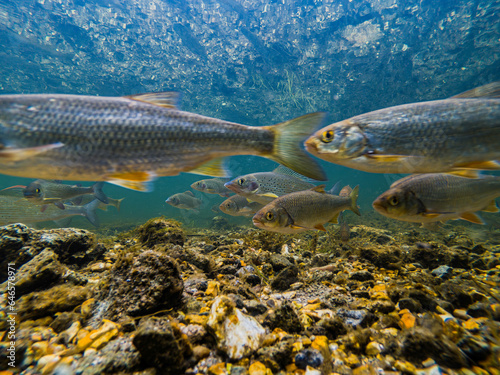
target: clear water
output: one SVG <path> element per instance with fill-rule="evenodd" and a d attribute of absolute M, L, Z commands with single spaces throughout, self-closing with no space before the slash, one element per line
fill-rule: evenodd
<path fill-rule="evenodd" d="M 334 0 L 329 1 L 209 0 L 10 0 L 0 0 L 0 94 L 25 93 L 60 93 L 116 96 L 171 90 L 183 92 L 182 109 L 209 116 L 255 126 L 270 125 L 314 111 L 328 111 L 330 123 L 369 111 L 398 104 L 443 98 L 500 79 L 500 1 L 428 0 Z M 116 226 L 143 222 L 152 217 L 163 215 L 177 219 L 194 226 L 206 227 L 216 214 L 209 209 L 224 198 L 194 192 L 206 201 L 199 216 L 164 204 L 167 196 L 190 189 L 188 185 L 204 176 L 184 174 L 178 176 L 158 178 L 153 193 L 139 193 L 107 184 L 103 191 L 113 198 L 125 198 L 121 212 L 98 212 L 102 222 Z M 400 176 L 365 173 L 321 161 L 329 177 L 329 186 L 339 180 L 344 184 L 360 185 L 360 205 L 364 213 L 372 212 L 371 202 Z M 241 156 L 229 159 L 229 168 L 234 176 L 250 172 L 272 170 L 276 164 L 262 158 Z M 31 181 L 2 175 L 0 179 L 0 188 Z M 76 218 L 71 225 L 90 228 L 83 218 Z M 251 224 L 249 219 L 227 217 L 228 221 Z"/>

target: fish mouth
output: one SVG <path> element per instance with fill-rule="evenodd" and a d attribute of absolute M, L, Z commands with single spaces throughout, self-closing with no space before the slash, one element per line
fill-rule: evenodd
<path fill-rule="evenodd" d="M 313 154 L 318 152 L 318 139 L 314 136 L 309 137 L 304 143 L 305 148 L 308 152 L 313 153 Z"/>
<path fill-rule="evenodd" d="M 228 182 L 224 184 L 225 187 L 236 193 L 238 193 L 240 190 L 234 185 L 229 182 Z"/>
<path fill-rule="evenodd" d="M 257 219 L 253 218 L 252 221 L 255 226 L 259 228 L 264 228 L 264 225 Z"/>
<path fill-rule="evenodd" d="M 377 212 L 381 213 L 385 213 L 386 211 L 386 210 L 383 204 L 383 200 L 380 199 L 376 199 L 372 204 L 372 206 Z"/>

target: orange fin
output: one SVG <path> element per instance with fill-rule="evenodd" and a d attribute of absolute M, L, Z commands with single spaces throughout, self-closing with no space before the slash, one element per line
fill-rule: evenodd
<path fill-rule="evenodd" d="M 433 218 L 437 217 L 441 215 L 440 213 L 426 212 L 425 212 L 421 214 L 424 215 L 422 216 L 429 218 Z"/>
<path fill-rule="evenodd" d="M 125 98 L 150 104 L 166 108 L 177 109 L 180 96 L 179 92 L 161 92 L 157 93 L 148 93 L 136 95 L 125 96 Z"/>
<path fill-rule="evenodd" d="M 402 160 L 403 159 L 409 157 L 406 155 L 395 155 L 375 154 L 364 154 L 365 157 L 370 159 L 374 159 L 380 162 L 398 162 Z"/>
<path fill-rule="evenodd" d="M 309 189 L 311 191 L 319 192 L 320 193 L 326 193 L 325 190 L 325 186 L 327 185 L 322 184 L 317 186 L 316 186 Z"/>
<path fill-rule="evenodd" d="M 465 212 L 460 215 L 460 218 L 464 220 L 469 221 L 473 223 L 480 224 L 485 224 L 484 222 L 477 214 L 469 212 Z"/>
<path fill-rule="evenodd" d="M 329 220 L 330 223 L 338 224 L 338 218 L 340 214 L 340 211 L 339 213 L 335 215 L 332 219 Z"/>
<path fill-rule="evenodd" d="M 457 175 L 457 176 L 469 178 L 479 178 L 479 174 L 477 170 L 469 169 L 460 169 L 455 171 L 449 172 L 446 173 L 450 174 Z"/>
<path fill-rule="evenodd" d="M 319 224 L 314 227 L 314 228 L 321 231 L 325 231 L 326 233 L 326 230 L 322 224 Z"/>
<path fill-rule="evenodd" d="M 152 181 L 156 178 L 156 174 L 149 172 L 138 171 L 136 172 L 131 172 L 117 173 L 109 176 L 106 180 L 109 183 L 137 191 L 150 192 L 153 190 Z"/>
<path fill-rule="evenodd" d="M 51 150 L 57 148 L 64 146 L 64 144 L 60 142 L 40 146 L 23 148 L 12 148 L 8 147 L 6 148 L 0 149 L 0 159 L 5 159 L 8 161 L 14 162 L 27 159 L 33 157 L 37 155 Z"/>
<path fill-rule="evenodd" d="M 485 208 L 480 211 L 489 212 L 493 212 L 491 213 L 499 212 L 499 209 L 497 205 L 495 200 L 492 200 Z"/>
<path fill-rule="evenodd" d="M 290 227 L 290 228 L 295 229 L 303 229 L 301 230 L 307 229 L 311 229 L 306 227 L 295 225 L 296 224 L 292 224 Z"/>
<path fill-rule="evenodd" d="M 201 165 L 194 169 L 185 172 L 189 173 L 205 175 L 217 177 L 225 177 L 230 176 L 224 165 L 224 158 L 217 158 Z"/>
<path fill-rule="evenodd" d="M 497 162 L 492 160 L 490 161 L 483 161 L 471 162 L 458 165 L 455 166 L 456 169 L 467 169 L 488 170 L 496 170 L 500 169 L 500 164 Z"/>
<path fill-rule="evenodd" d="M 264 193 L 266 194 L 261 194 L 257 196 L 272 198 L 278 198 L 278 196 L 276 194 L 272 193 Z"/>

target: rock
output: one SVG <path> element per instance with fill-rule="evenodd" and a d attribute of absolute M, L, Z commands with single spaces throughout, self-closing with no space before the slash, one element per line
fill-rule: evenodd
<path fill-rule="evenodd" d="M 282 369 L 283 369 L 292 362 L 293 343 L 292 340 L 283 340 L 272 346 L 264 347 L 258 350 L 256 354 L 257 359 L 265 365 L 266 367 L 270 368 L 273 373 L 278 373 Z"/>
<path fill-rule="evenodd" d="M 268 311 L 268 310 L 267 306 L 255 300 L 248 300 L 244 301 L 244 306 L 250 315 L 255 316 L 263 314 Z"/>
<path fill-rule="evenodd" d="M 75 321 L 79 321 L 80 317 L 80 315 L 73 312 L 63 312 L 56 314 L 56 318 L 54 320 L 50 325 L 50 326 L 55 332 L 59 333 L 69 328 Z"/>
<path fill-rule="evenodd" d="M 408 309 L 412 312 L 417 313 L 422 311 L 422 305 L 417 301 L 411 298 L 403 298 L 398 301 L 398 306 L 400 310 Z"/>
<path fill-rule="evenodd" d="M 323 363 L 324 359 L 322 355 L 318 350 L 312 349 L 305 349 L 296 354 L 294 360 L 296 366 L 300 369 L 305 369 L 309 366 L 315 368 L 319 368 Z"/>
<path fill-rule="evenodd" d="M 252 286 L 260 285 L 261 283 L 261 279 L 258 275 L 254 274 L 248 274 L 244 276 L 243 275 L 243 280 L 247 283 Z"/>
<path fill-rule="evenodd" d="M 288 258 L 287 257 L 280 254 L 272 253 L 269 260 L 273 268 L 274 272 L 279 272 L 288 267 L 292 266 L 292 264 Z"/>
<path fill-rule="evenodd" d="M 127 258 L 117 263 L 105 282 L 105 286 L 99 293 L 107 297 L 110 307 L 104 316 L 112 318 L 116 315 L 126 314 L 132 316 L 146 315 L 156 311 L 173 307 L 181 304 L 184 285 L 175 260 L 161 252 L 146 250 L 134 258 Z M 113 290 L 112 297 L 109 297 L 109 290 Z"/>
<path fill-rule="evenodd" d="M 178 374 L 183 372 L 191 363 L 193 353 L 189 342 L 182 334 L 176 323 L 172 323 L 166 319 L 160 319 L 150 318 L 141 321 L 138 329 L 132 341 L 133 345 L 141 355 L 141 361 L 148 367 L 152 366 L 158 369 L 158 373 L 171 374 Z"/>
<path fill-rule="evenodd" d="M 437 277 L 443 280 L 447 280 L 448 279 L 452 276 L 453 270 L 453 268 L 446 265 L 442 265 L 432 270 L 431 273 L 432 274 Z"/>
<path fill-rule="evenodd" d="M 333 318 L 323 318 L 315 325 L 324 329 L 324 333 L 330 340 L 334 340 L 343 335 L 347 333 L 347 328 L 343 321 L 337 317 Z"/>
<path fill-rule="evenodd" d="M 481 362 L 486 360 L 491 355 L 492 351 L 488 343 L 474 336 L 468 335 L 463 338 L 458 342 L 458 346 L 465 354 L 469 360 L 473 363 Z"/>
<path fill-rule="evenodd" d="M 299 281 L 298 276 L 298 270 L 297 266 L 293 265 L 286 268 L 279 272 L 276 276 L 271 283 L 271 287 L 276 290 L 283 291 L 289 289 L 291 285 Z"/>
<path fill-rule="evenodd" d="M 474 318 L 485 317 L 491 319 L 492 315 L 492 310 L 489 304 L 484 303 L 480 302 L 473 303 L 475 304 L 470 305 L 468 309 L 467 310 L 467 314 L 472 317 Z"/>
<path fill-rule="evenodd" d="M 373 314 L 364 310 L 347 310 L 341 308 L 337 310 L 337 315 L 346 325 L 351 326 L 355 328 L 359 326 L 360 327 L 365 327 L 372 323 L 374 316 Z"/>
<path fill-rule="evenodd" d="M 290 303 L 285 303 L 275 309 L 275 311 L 268 315 L 264 321 L 264 325 L 269 326 L 271 331 L 278 328 L 290 333 L 298 333 L 302 331 L 303 327 L 297 314 L 294 309 Z"/>
<path fill-rule="evenodd" d="M 250 355 L 259 348 L 264 338 L 265 330 L 254 317 L 247 316 L 240 311 L 229 298 L 223 296 L 215 298 L 212 305 L 207 325 L 216 339 L 219 350 L 224 351 L 230 360 L 237 360 Z"/>
<path fill-rule="evenodd" d="M 366 270 L 363 270 L 359 271 L 353 272 L 349 274 L 349 279 L 353 280 L 362 281 L 374 280 L 374 276 L 368 271 Z"/>
<path fill-rule="evenodd" d="M 173 220 L 168 220 L 162 217 L 160 218 L 155 218 L 151 219 L 138 228 L 139 238 L 140 242 L 144 245 L 150 247 L 157 245 L 161 245 L 170 244 L 183 246 L 185 241 L 185 234 L 179 223 Z"/>
<path fill-rule="evenodd" d="M 452 280 L 448 280 L 442 284 L 437 288 L 443 299 L 449 302 L 456 308 L 467 308 L 473 301 L 472 296 L 464 290 L 463 286 L 458 285 L 452 282 Z"/>

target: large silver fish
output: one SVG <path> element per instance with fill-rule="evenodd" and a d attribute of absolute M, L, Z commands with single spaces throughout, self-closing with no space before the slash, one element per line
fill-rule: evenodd
<path fill-rule="evenodd" d="M 253 218 L 254 225 L 262 229 L 282 233 L 297 233 L 309 230 L 320 230 L 325 231 L 324 224 L 328 222 L 337 223 L 337 218 L 341 211 L 348 209 L 360 215 L 359 210 L 356 203 L 358 198 L 359 186 L 356 186 L 352 191 L 349 196 L 338 196 L 326 193 L 324 190 L 324 185 L 320 185 L 309 190 L 296 192 L 291 193 L 277 198 L 265 206 L 256 213 Z"/>
<path fill-rule="evenodd" d="M 316 186 L 305 180 L 304 177 L 290 171 L 281 166 L 270 172 L 258 172 L 240 176 L 226 183 L 225 186 L 237 194 L 259 203 L 264 204 L 270 203 L 276 198 L 293 192 L 311 189 Z"/>
<path fill-rule="evenodd" d="M 106 181 L 137 190 L 149 190 L 148 182 L 156 176 L 174 175 L 188 171 L 216 176 L 224 176 L 220 157 L 251 154 L 269 158 L 287 166 L 311 178 L 324 179 L 325 175 L 320 166 L 300 148 L 300 143 L 323 121 L 324 113 L 314 113 L 272 126 L 255 127 L 243 125 L 178 110 L 176 106 L 177 93 L 159 93 L 124 97 L 108 97 L 65 95 L 0 95 L 0 173 L 16 176 L 47 179 Z"/>
<path fill-rule="evenodd" d="M 448 99 L 401 105 L 371 112 L 329 125 L 318 131 L 305 142 L 306 149 L 314 155 L 330 162 L 364 171 L 382 173 L 423 173 L 461 171 L 466 174 L 468 170 L 499 169 L 500 165 L 495 161 L 500 159 L 500 82 L 496 82 L 458 95 Z"/>
<path fill-rule="evenodd" d="M 0 225 L 5 225 L 20 222 L 26 224 L 49 221 L 56 221 L 75 216 L 85 216 L 93 225 L 98 226 L 98 219 L 95 212 L 100 202 L 101 201 L 95 199 L 91 202 L 83 206 L 64 205 L 66 209 L 62 210 L 54 205 L 48 205 L 42 213 L 40 207 L 23 198 L 22 194 L 15 195 L 9 194 L 0 194 Z"/>
<path fill-rule="evenodd" d="M 481 224 L 485 223 L 475 212 L 479 211 L 494 212 L 499 211 L 495 202 L 495 198 L 500 196 L 500 177 L 494 176 L 484 176 L 480 178 L 468 178 L 451 174 L 420 174 L 408 176 L 393 183 L 389 189 L 378 197 L 373 203 L 375 210 L 385 216 L 398 220 L 421 223 L 428 223 L 453 219 L 462 219 Z"/>

